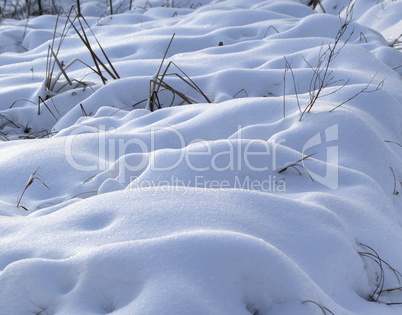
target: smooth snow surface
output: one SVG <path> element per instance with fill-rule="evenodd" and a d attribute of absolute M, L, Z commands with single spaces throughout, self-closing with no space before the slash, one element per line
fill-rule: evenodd
<path fill-rule="evenodd" d="M 73 85 L 69 85 L 62 72 L 52 91 L 45 90 L 46 61 L 57 18 L 52 14 L 23 20 L 2 19 L 0 27 L 0 314 L 324 314 L 401 314 L 402 230 L 402 56 L 400 48 L 402 1 L 356 1 L 352 19 L 336 47 L 338 52 L 326 71 L 329 83 L 310 111 L 301 114 L 309 103 L 315 73 L 325 68 L 326 49 L 333 46 L 338 31 L 350 14 L 347 0 L 322 0 L 326 13 L 318 6 L 315 11 L 299 1 L 216 0 L 190 1 L 133 1 L 131 12 L 122 0 L 118 13 L 109 17 L 105 3 L 83 2 L 82 13 L 121 78 L 115 80 L 103 70 L 107 83 L 81 62 L 67 66 L 75 57 L 96 69 L 92 57 L 72 27 L 59 48 L 58 57 Z M 150 112 L 150 80 L 158 79 L 158 70 L 173 34 L 173 39 L 159 74 L 172 62 L 163 81 L 195 104 L 188 104 L 166 88 L 158 92 L 159 109 Z M 59 16 L 54 45 L 59 44 L 66 18 Z M 90 31 L 85 27 L 94 51 L 106 62 Z M 45 100 L 38 113 L 38 96 Z M 183 81 L 196 84 L 202 94 Z M 56 64 L 52 78 L 60 71 Z"/>

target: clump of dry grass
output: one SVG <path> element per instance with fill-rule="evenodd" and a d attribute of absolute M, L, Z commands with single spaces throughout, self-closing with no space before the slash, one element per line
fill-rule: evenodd
<path fill-rule="evenodd" d="M 160 65 L 155 75 L 151 78 L 150 83 L 148 103 L 147 107 L 152 111 L 162 108 L 162 105 L 159 98 L 159 94 L 162 90 L 166 90 L 171 92 L 173 96 L 173 102 L 168 106 L 172 106 L 175 96 L 180 97 L 185 103 L 189 104 L 198 103 L 193 98 L 176 89 L 167 83 L 166 78 L 169 76 L 174 76 L 178 78 L 184 82 L 203 97 L 207 101 L 205 102 L 212 103 L 208 98 L 193 80 L 180 68 L 172 61 L 170 61 L 163 72 L 161 73 L 162 68 L 168 52 L 174 38 L 175 34 L 173 34 L 166 50 L 163 57 Z M 170 67 L 175 67 L 180 73 L 167 73 Z"/>
<path fill-rule="evenodd" d="M 12 118 L 7 117 L 5 112 L 4 114 L 0 114 L 0 131 L 0 139 L 4 141 L 9 141 L 10 131 L 8 130 L 7 129 L 9 127 L 26 131 L 26 127 L 18 123 L 13 121 Z M 4 129 L 6 129 L 7 130 L 5 132 Z"/>
<path fill-rule="evenodd" d="M 60 37 L 56 48 L 55 45 L 56 33 L 59 19 L 59 15 L 57 18 L 52 43 L 48 48 L 46 71 L 45 84 L 44 82 L 46 93 L 45 100 L 57 94 L 61 89 L 67 85 L 72 86 L 74 81 L 77 82 L 76 87 L 86 87 L 91 85 L 80 80 L 74 79 L 70 79 L 66 71 L 71 66 L 77 62 L 81 63 L 97 75 L 105 85 L 107 81 L 106 73 L 114 80 L 120 78 L 116 70 L 84 17 L 73 8 L 67 13 L 65 13 L 67 19 Z M 89 52 L 94 65 L 94 67 L 92 67 L 78 58 L 74 58 L 66 64 L 60 61 L 58 57 L 62 44 L 66 37 L 70 29 L 73 29 Z M 65 78 L 67 82 L 56 90 L 56 84 L 62 75 Z M 97 45 L 93 45 L 92 45 L 88 36 L 88 31 L 90 32 Z M 94 51 L 96 46 L 101 52 L 101 56 Z M 59 72 L 54 76 L 55 67 Z M 72 17 L 74 12 L 76 16 Z"/>
<path fill-rule="evenodd" d="M 114 80 L 119 79 L 120 77 L 109 58 L 84 17 L 72 7 L 68 13 L 63 11 L 66 17 L 66 21 L 56 46 L 56 37 L 59 20 L 59 14 L 57 17 L 52 41 L 48 48 L 45 78 L 41 88 L 38 91 L 37 99 L 38 115 L 41 115 L 41 105 L 45 106 L 57 122 L 58 119 L 55 113 L 51 110 L 46 101 L 57 95 L 67 86 L 71 89 L 81 88 L 84 90 L 94 84 L 94 83 L 72 78 L 68 75 L 67 71 L 74 63 L 80 63 L 97 75 L 105 85 L 108 80 L 107 75 Z M 91 66 L 80 59 L 74 58 L 66 64 L 60 60 L 59 56 L 62 45 L 70 30 L 74 30 L 80 39 L 84 46 L 88 51 L 93 62 L 93 66 Z M 60 116 L 56 106 L 53 102 L 54 111 Z M 90 41 L 91 36 L 96 44 L 92 44 Z M 65 78 L 65 82 L 60 82 L 61 77 Z M 14 104 L 21 100 L 17 100 L 9 107 L 12 108 Z M 98 48 L 101 54 L 95 52 Z M 32 103 L 32 101 L 24 100 Z"/>
<path fill-rule="evenodd" d="M 54 1 L 50 0 L 34 0 L 36 1 L 28 0 L 4 0 L 0 5 L 0 17 L 6 18 L 19 19 L 28 19 L 32 16 L 39 16 L 45 14 L 54 14 L 58 12 L 57 6 Z"/>
<path fill-rule="evenodd" d="M 348 29 L 353 19 L 353 12 L 356 1 L 351 1 L 345 11 L 345 18 L 341 22 L 341 26 L 338 31 L 333 42 L 321 47 L 315 66 L 303 57 L 304 60 L 313 73 L 312 77 L 310 81 L 308 90 L 309 94 L 309 103 L 301 110 L 295 76 L 290 62 L 284 57 L 285 62 L 284 81 L 283 110 L 283 114 L 285 118 L 286 96 L 286 75 L 289 70 L 291 74 L 298 107 L 301 114 L 299 120 L 301 120 L 305 114 L 310 112 L 319 99 L 329 96 L 338 92 L 348 85 L 349 80 L 336 80 L 332 70 L 331 65 L 336 58 L 347 44 L 354 33 L 354 29 L 348 33 Z M 372 84 L 377 75 L 373 75 L 370 81 L 366 84 L 356 93 L 329 111 L 331 112 L 354 99 L 364 93 L 373 93 L 383 88 L 384 80 L 380 81 L 376 86 Z M 314 1 L 315 7 L 320 1 Z M 343 83 L 338 87 L 334 85 L 339 83 Z M 313 1 L 311 1 L 310 5 L 313 5 Z"/>
<path fill-rule="evenodd" d="M 97 75 L 104 85 L 110 78 L 114 80 L 119 79 L 120 77 L 102 46 L 91 29 L 85 18 L 72 7 L 68 13 L 65 12 L 61 9 L 65 16 L 66 20 L 60 36 L 56 36 L 60 15 L 57 15 L 52 41 L 48 48 L 45 78 L 36 95 L 37 101 L 22 99 L 16 100 L 11 104 L 10 109 L 17 103 L 22 101 L 31 103 L 38 106 L 37 114 L 41 116 L 41 108 L 46 108 L 57 122 L 61 115 L 54 102 L 53 97 L 57 95 L 67 87 L 70 89 L 82 88 L 84 90 L 94 84 L 94 83 L 72 78 L 67 71 L 74 63 L 80 63 Z M 92 66 L 76 57 L 66 64 L 59 58 L 63 42 L 71 30 L 75 32 L 88 52 L 93 62 Z M 24 139 L 47 137 L 53 133 L 44 129 L 21 137 L 19 137 Z M 19 129 L 24 128 L 24 126 L 14 122 L 5 116 L 1 114 L 0 121 L 3 121 L 3 125 L 10 124 Z M 1 139 L 7 139 L 7 134 L 0 134 Z M 85 108 L 81 107 L 84 115 L 87 115 Z M 51 104 L 47 104 L 50 99 Z M 61 82 L 62 77 L 65 81 Z"/>
<path fill-rule="evenodd" d="M 313 107 L 319 98 L 330 94 L 323 95 L 325 89 L 339 82 L 339 80 L 334 80 L 333 71 L 330 70 L 330 66 L 334 59 L 337 57 L 348 42 L 354 32 L 352 29 L 347 38 L 342 42 L 341 40 L 345 35 L 352 20 L 355 2 L 351 1 L 346 11 L 346 16 L 341 26 L 336 35 L 333 43 L 329 43 L 325 50 L 321 49 L 316 66 L 312 66 L 306 59 L 304 59 L 313 72 L 312 78 L 310 82 L 309 91 L 309 96 L 310 100 L 308 104 L 304 109 L 300 117 L 300 121 L 306 112 L 310 112 Z M 331 94 L 335 93 L 347 85 L 348 81 L 343 86 L 329 93 Z"/>
<path fill-rule="evenodd" d="M 16 123 L 11 119 L 9 118 L 4 114 L 0 114 L 0 123 L 1 121 L 0 129 L 3 129 L 5 126 L 10 125 L 17 128 L 21 128 L 21 125 Z"/>
<path fill-rule="evenodd" d="M 374 262 L 379 268 L 379 274 L 375 277 L 379 280 L 373 292 L 369 296 L 368 300 L 374 302 L 380 302 L 379 300 L 381 296 L 387 293 L 399 291 L 402 292 L 402 288 L 401 283 L 402 274 L 379 256 L 379 254 L 371 247 L 362 243 L 359 244 L 367 250 L 365 251 L 361 251 L 357 253 L 362 257 L 367 258 Z M 392 288 L 384 289 L 385 281 L 385 276 L 386 278 L 385 268 L 389 269 L 395 277 L 398 282 L 399 286 Z M 401 302 L 389 302 L 384 304 L 391 305 L 402 304 L 402 295 L 401 298 Z"/>

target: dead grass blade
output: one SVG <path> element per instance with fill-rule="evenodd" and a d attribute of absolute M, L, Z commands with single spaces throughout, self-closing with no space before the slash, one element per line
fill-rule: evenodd
<path fill-rule="evenodd" d="M 81 102 L 80 105 L 83 117 L 84 116 L 88 116 Z"/>
<path fill-rule="evenodd" d="M 78 197 L 82 195 L 89 194 L 96 194 L 99 192 L 95 191 L 90 191 L 81 193 L 78 194 L 73 196 L 73 197 L 66 199 L 67 200 L 71 200 Z"/>
<path fill-rule="evenodd" d="M 208 98 L 193 80 L 177 65 L 172 61 L 170 61 L 166 69 L 166 72 L 170 65 L 174 65 L 185 77 L 186 78 L 183 77 L 179 74 L 178 73 L 168 74 L 166 75 L 172 75 L 176 76 L 188 85 L 197 92 L 203 96 L 205 100 L 209 103 L 211 103 L 211 102 Z"/>
<path fill-rule="evenodd" d="M 97 174 L 93 175 L 86 179 L 83 183 L 84 184 L 88 182 L 97 176 Z"/>
<path fill-rule="evenodd" d="M 247 92 L 243 87 L 242 89 L 237 92 L 237 93 L 233 95 L 232 99 L 233 97 L 233 99 L 241 93 L 243 92 L 246 96 L 248 99 L 249 96 Z"/>
<path fill-rule="evenodd" d="M 329 314 L 336 315 L 333 312 L 326 307 L 312 300 L 306 300 L 301 303 L 305 304 L 308 303 L 312 303 L 316 305 L 320 308 L 324 315 Z"/>
<path fill-rule="evenodd" d="M 15 127 L 18 128 L 24 127 L 23 126 L 19 124 L 14 122 L 9 118 L 2 114 L 0 114 L 0 120 L 4 120 L 5 121 L 0 127 L 1 128 L 3 128 L 5 125 L 10 124 Z"/>
<path fill-rule="evenodd" d="M 50 45 L 48 49 L 46 69 L 45 87 L 47 91 L 52 91 L 51 84 L 52 86 L 52 81 L 54 69 L 56 64 L 54 60 L 53 59 L 53 55 L 58 55 L 62 44 L 67 35 L 68 32 L 71 26 L 69 26 L 67 22 L 64 25 L 59 41 L 59 43 L 55 53 L 55 49 L 54 49 L 57 31 L 58 21 L 59 23 L 59 15 L 58 13 L 56 20 L 55 27 L 52 40 L 52 44 Z M 71 8 L 68 14 L 63 11 L 66 15 L 70 16 L 72 13 L 73 8 Z"/>
<path fill-rule="evenodd" d="M 4 141 L 10 141 L 8 138 L 6 133 L 0 132 L 0 139 L 2 139 Z"/>
<path fill-rule="evenodd" d="M 148 107 L 150 108 L 151 112 L 154 111 L 154 104 L 155 100 L 157 97 L 157 93 L 159 92 L 160 86 L 156 87 L 158 83 L 157 80 L 159 76 L 165 59 L 172 43 L 175 36 L 175 32 L 172 36 L 166 49 L 163 57 L 159 67 L 156 73 L 150 81 L 150 85 L 148 103 Z"/>
<path fill-rule="evenodd" d="M 358 96 L 363 93 L 370 93 L 378 91 L 382 89 L 384 82 L 384 80 L 380 81 L 379 83 L 374 89 L 370 90 L 369 89 L 370 86 L 375 77 L 375 75 L 374 75 L 368 84 L 358 92 L 356 93 L 345 101 L 335 107 L 328 112 L 331 112 L 343 105 L 349 102 Z"/>
<path fill-rule="evenodd" d="M 293 70 L 291 64 L 287 59 L 288 58 L 284 57 L 285 62 L 284 81 L 284 86 L 283 105 L 283 114 L 285 119 L 286 109 L 286 75 L 287 71 L 290 71 L 292 77 L 294 90 L 296 98 L 299 111 L 301 114 L 301 109 L 299 100 L 297 87 L 296 85 L 296 81 Z"/>
<path fill-rule="evenodd" d="M 114 79 L 119 79 L 120 77 L 115 69 L 100 43 L 87 22 L 85 18 L 77 13 L 76 17 L 78 22 L 79 22 L 82 34 L 80 32 L 71 20 L 69 16 L 67 17 L 75 31 L 91 54 L 91 55 L 98 70 L 100 72 L 98 64 Z M 81 19 L 85 24 L 95 40 L 110 68 L 110 69 L 105 65 L 93 50 L 84 28 Z"/>
<path fill-rule="evenodd" d="M 283 173 L 284 172 L 289 168 L 294 168 L 301 176 L 301 172 L 300 172 L 297 167 L 304 169 L 304 170 L 309 176 L 312 181 L 314 181 L 311 175 L 305 166 L 299 163 L 303 161 L 308 158 L 309 158 L 317 153 L 318 152 L 316 152 L 302 158 L 295 162 L 283 168 L 279 171 L 279 173 Z"/>
<path fill-rule="evenodd" d="M 73 21 L 69 20 L 72 26 L 81 40 L 84 44 L 90 53 L 91 56 L 97 70 L 96 72 L 99 76 L 104 84 L 106 84 L 107 79 L 104 77 L 101 71 L 98 63 L 103 64 L 97 56 L 92 49 L 92 48 L 87 37 L 81 21 L 78 19 L 80 25 L 83 32 L 83 35 L 81 35 L 77 27 L 75 26 Z"/>
<path fill-rule="evenodd" d="M 399 195 L 399 191 L 397 191 L 396 186 L 397 186 L 397 182 L 395 173 L 392 167 L 390 165 L 390 169 L 393 175 L 394 180 L 394 184 L 393 195 Z"/>
<path fill-rule="evenodd" d="M 71 87 L 72 83 L 65 71 L 63 66 L 59 61 L 56 55 L 50 46 L 49 47 L 49 48 L 53 56 L 55 61 L 59 68 L 62 73 Z"/>
<path fill-rule="evenodd" d="M 95 69 L 90 66 L 86 63 L 79 59 L 75 58 L 74 59 L 65 65 L 64 65 L 63 69 L 66 70 L 75 63 L 77 62 L 81 63 L 96 74 L 100 77 L 103 75 L 100 73 Z M 55 91 L 55 86 L 60 77 L 62 73 L 61 71 L 55 76 L 54 81 L 50 88 L 48 92 L 51 91 L 52 91 L 55 96 L 60 90 L 60 89 L 57 91 Z M 75 79 L 72 81 L 77 81 L 77 82 L 79 81 Z M 81 81 L 80 81 L 81 83 L 83 82 Z M 48 93 L 51 94 L 53 93 Z"/>
<path fill-rule="evenodd" d="M 264 35 L 264 37 L 265 39 L 268 33 L 271 28 L 275 30 L 277 34 L 278 33 L 279 35 L 279 31 L 272 25 L 270 25 Z"/>
<path fill-rule="evenodd" d="M 30 176 L 26 185 L 21 194 L 18 198 L 17 203 L 17 208 L 22 208 L 27 211 L 29 210 L 25 207 L 21 205 L 21 201 L 27 189 L 32 185 L 35 180 L 39 180 L 47 189 L 51 190 L 44 182 L 42 179 L 40 174 L 38 173 L 39 167 L 30 175 Z"/>
<path fill-rule="evenodd" d="M 57 121 L 58 121 L 57 117 L 54 114 L 50 109 L 46 103 L 42 98 L 41 96 L 38 96 L 38 114 L 39 116 L 41 112 L 40 111 L 40 104 L 43 103 L 48 110 L 55 119 Z"/>
<path fill-rule="evenodd" d="M 396 142 L 388 140 L 384 140 L 384 142 L 391 143 L 395 144 L 401 147 L 402 147 L 402 145 Z"/>
<path fill-rule="evenodd" d="M 393 48 L 400 49 L 400 48 L 395 47 L 401 44 L 402 44 L 402 41 L 400 40 L 402 36 L 402 34 L 400 35 L 399 36 L 399 37 L 395 39 L 392 43 L 389 44 L 389 46 Z"/>

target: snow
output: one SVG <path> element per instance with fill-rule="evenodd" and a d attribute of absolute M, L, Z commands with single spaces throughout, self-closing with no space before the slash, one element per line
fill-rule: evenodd
<path fill-rule="evenodd" d="M 45 82 L 48 47 L 52 44 L 56 15 L 44 15 L 27 20 L 1 19 L 0 26 L 0 288 L 0 314 L 323 314 L 401 314 L 402 295 L 397 271 L 402 272 L 402 186 L 402 94 L 401 90 L 402 56 L 398 39 L 401 33 L 401 1 L 356 1 L 352 19 L 338 45 L 341 49 L 328 67 L 330 82 L 309 112 L 302 113 L 310 101 L 315 68 L 348 16 L 347 0 L 322 0 L 326 14 L 317 5 L 316 12 L 300 1 L 215 0 L 162 2 L 133 0 L 131 12 L 127 3 L 114 1 L 115 14 L 110 16 L 106 3 L 85 0 L 80 10 L 121 78 L 115 80 L 103 70 L 107 82 L 103 85 L 100 77 L 80 62 L 64 67 L 68 77 L 86 83 L 69 85 L 62 74 L 52 91 L 47 91 Z M 94 68 L 92 57 L 74 30 L 70 28 L 57 56 L 65 65 L 77 58 Z M 161 109 L 150 110 L 150 81 L 159 79 L 171 60 L 165 82 L 195 104 L 187 104 L 166 89 L 157 92 Z M 58 45 L 67 17 L 59 16 L 54 47 Z M 92 48 L 108 66 L 91 32 L 87 31 Z M 187 75 L 206 96 L 189 86 Z M 38 115 L 38 95 L 45 99 Z M 53 80 L 60 70 L 56 64 Z M 61 3 L 67 11 L 71 3 Z"/>

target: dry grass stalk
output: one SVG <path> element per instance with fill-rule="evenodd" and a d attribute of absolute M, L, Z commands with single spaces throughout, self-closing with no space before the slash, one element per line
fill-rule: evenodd
<path fill-rule="evenodd" d="M 287 71 L 290 71 L 292 77 L 294 90 L 297 102 L 298 107 L 300 112 L 301 112 L 300 102 L 299 101 L 298 92 L 296 84 L 296 82 L 293 70 L 291 64 L 287 59 L 288 58 L 284 57 L 285 63 L 284 80 L 284 84 L 283 103 L 283 115 L 285 119 L 286 111 L 286 75 Z"/>
<path fill-rule="evenodd" d="M 40 115 L 40 105 L 42 102 L 45 106 L 55 119 L 57 121 L 58 121 L 57 117 L 54 114 L 50 109 L 46 103 L 42 98 L 40 95 L 38 98 L 38 115 Z"/>
<path fill-rule="evenodd" d="M 234 94 L 232 98 L 233 98 L 233 99 L 241 93 L 243 92 L 248 99 L 249 96 L 247 92 L 243 87 L 241 90 L 240 90 L 235 94 Z"/>
<path fill-rule="evenodd" d="M 368 84 L 358 92 L 356 93 L 345 101 L 338 105 L 329 111 L 331 112 L 343 105 L 349 102 L 358 96 L 363 93 L 370 93 L 378 91 L 382 89 L 384 82 L 384 80 L 380 81 L 378 85 L 374 88 L 370 90 L 369 88 L 371 85 L 375 77 L 375 75 L 374 75 Z M 344 86 L 340 87 L 343 88 L 343 87 Z"/>
<path fill-rule="evenodd" d="M 335 315 L 334 314 L 334 313 L 326 307 L 321 305 L 318 303 L 312 300 L 306 300 L 301 303 L 305 304 L 308 303 L 312 303 L 316 305 L 320 308 L 324 315 L 329 314 Z"/>
<path fill-rule="evenodd" d="M 96 195 L 99 192 L 97 191 L 87 191 L 89 192 L 84 192 L 77 194 L 70 198 L 66 199 L 67 200 L 71 200 L 78 197 L 83 195 L 88 194 Z"/>
<path fill-rule="evenodd" d="M 120 78 L 117 72 L 111 62 L 95 35 L 84 17 L 76 12 L 76 18 L 72 21 L 71 22 L 70 15 L 66 15 L 69 22 L 70 20 L 71 25 L 74 29 L 90 53 L 96 67 L 104 83 L 106 82 L 105 78 L 102 75 L 99 66 L 100 66 L 114 79 L 118 79 Z M 109 65 L 110 69 L 106 66 L 94 51 L 91 45 L 83 26 L 82 20 L 91 33 L 103 55 Z M 74 23 L 75 19 L 78 21 L 82 32 L 82 35 Z"/>
<path fill-rule="evenodd" d="M 385 272 L 384 267 L 386 266 L 394 275 L 400 286 L 401 282 L 402 274 L 381 258 L 377 252 L 371 247 L 362 243 L 358 243 L 362 246 L 368 249 L 370 251 L 363 251 L 357 253 L 362 257 L 368 258 L 377 264 L 380 269 L 380 273 L 378 283 L 374 291 L 369 297 L 369 301 L 378 302 L 380 297 L 383 293 L 402 289 L 402 287 L 393 288 L 389 289 L 384 289 L 385 281 Z M 385 303 L 391 305 L 398 304 L 402 304 L 402 302 L 392 303 Z"/>
<path fill-rule="evenodd" d="M 302 158 L 295 162 L 283 168 L 278 172 L 280 173 L 284 172 L 289 168 L 294 168 L 301 176 L 301 173 L 297 167 L 304 169 L 304 170 L 309 176 L 312 181 L 314 181 L 312 177 L 306 167 L 303 167 L 305 166 L 299 163 L 303 161 L 308 158 L 309 158 L 317 153 L 316 152 Z"/>
<path fill-rule="evenodd" d="M 0 139 L 4 141 L 10 141 L 8 138 L 6 133 L 0 132 Z"/>
<path fill-rule="evenodd" d="M 346 15 L 342 24 L 335 37 L 334 43 L 328 44 L 327 49 L 323 51 L 320 51 L 316 67 L 312 67 L 306 59 L 305 61 L 313 71 L 313 76 L 310 82 L 309 92 L 310 100 L 309 104 L 305 108 L 300 117 L 300 121 L 306 112 L 310 112 L 314 105 L 320 97 L 324 97 L 323 93 L 324 89 L 340 81 L 335 81 L 330 68 L 332 61 L 338 56 L 345 45 L 347 44 L 354 32 L 353 30 L 342 44 L 341 40 L 345 34 L 352 20 L 353 13 L 355 2 L 351 1 L 346 10 Z M 347 83 L 343 84 L 337 91 L 344 87 Z M 331 94 L 336 92 L 332 92 Z"/>
<path fill-rule="evenodd" d="M 0 129 L 3 129 L 5 126 L 9 124 L 17 128 L 21 128 L 22 126 L 19 124 L 14 122 L 9 118 L 2 114 L 0 114 L 0 121 L 2 122 L 2 126 L 1 124 Z"/>
<path fill-rule="evenodd" d="M 55 87 L 61 75 L 63 75 L 71 87 L 74 80 L 85 86 L 89 86 L 86 83 L 75 79 L 70 79 L 66 72 L 66 70 L 76 62 L 80 62 L 100 77 L 103 84 L 106 84 L 107 79 L 102 72 L 103 69 L 112 79 L 118 79 L 120 78 L 117 72 L 86 20 L 81 14 L 76 12 L 73 6 L 68 13 L 63 11 L 67 19 L 61 34 L 57 47 L 55 47 L 56 32 L 59 19 L 59 15 L 57 18 L 53 36 L 52 43 L 48 48 L 45 85 L 46 95 L 45 100 L 57 94 L 61 90 L 55 91 Z M 58 56 L 62 44 L 71 28 L 74 30 L 84 45 L 88 50 L 96 68 L 91 67 L 86 63 L 77 58 L 75 58 L 65 65 L 59 61 Z M 95 40 L 97 45 L 106 61 L 106 65 L 95 52 L 89 40 L 84 25 L 91 32 L 92 36 Z M 59 71 L 54 78 L 53 75 L 56 65 Z M 75 14 L 74 19 L 72 16 L 74 12 Z M 78 27 L 74 24 L 78 22 Z"/>
<path fill-rule="evenodd" d="M 84 116 L 88 116 L 88 115 L 85 110 L 81 102 L 80 105 L 83 117 Z"/>
<path fill-rule="evenodd" d="M 402 39 L 401 41 L 402 34 L 398 36 L 393 42 L 389 44 L 389 46 L 398 50 L 400 50 L 402 47 Z"/>
<path fill-rule="evenodd" d="M 162 74 L 161 73 L 162 67 L 167 55 L 169 49 L 171 45 L 175 35 L 174 33 L 171 38 L 167 48 L 165 52 L 160 65 L 155 75 L 150 79 L 150 85 L 148 103 L 147 107 L 152 111 L 162 108 L 159 98 L 158 93 L 162 90 L 167 90 L 171 92 L 175 97 L 175 95 L 179 96 L 182 100 L 188 104 L 192 104 L 198 102 L 189 96 L 188 96 L 169 85 L 165 80 L 165 77 L 169 76 L 173 76 L 177 77 L 188 85 L 198 93 L 201 94 L 208 103 L 212 103 L 208 98 L 193 80 L 179 67 L 175 63 L 171 61 L 168 64 Z M 172 65 L 178 69 L 179 73 L 166 73 Z M 173 100 L 171 105 L 173 104 Z"/>
<path fill-rule="evenodd" d="M 390 165 L 390 169 L 393 175 L 394 180 L 394 184 L 393 195 L 399 195 L 399 190 L 398 192 L 396 187 L 397 185 L 397 181 L 395 173 L 392 167 Z"/>
<path fill-rule="evenodd" d="M 384 140 L 384 142 L 388 143 L 392 143 L 397 145 L 401 147 L 402 147 L 402 145 L 396 142 L 388 140 Z"/>
<path fill-rule="evenodd" d="M 316 9 L 317 5 L 319 5 L 323 12 L 326 13 L 324 8 L 320 0 L 310 0 L 308 4 L 308 6 L 310 6 L 314 9 Z"/>
<path fill-rule="evenodd" d="M 277 34 L 278 33 L 279 35 L 279 31 L 272 25 L 270 25 L 264 35 L 264 37 L 265 39 L 268 33 L 271 28 L 275 30 Z"/>
<path fill-rule="evenodd" d="M 30 176 L 26 185 L 21 194 L 18 198 L 17 203 L 17 208 L 22 208 L 27 211 L 29 210 L 25 207 L 21 205 L 21 201 L 27 189 L 32 185 L 35 180 L 39 180 L 46 188 L 50 190 L 50 189 L 44 182 L 41 178 L 41 175 L 38 173 L 37 172 L 39 168 L 39 166 Z"/>

